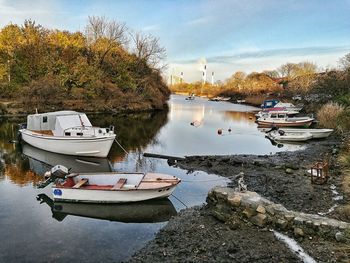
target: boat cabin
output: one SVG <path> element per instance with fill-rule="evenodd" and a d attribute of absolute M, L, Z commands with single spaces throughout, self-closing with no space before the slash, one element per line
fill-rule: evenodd
<path fill-rule="evenodd" d="M 104 135 L 108 133 L 110 129 L 102 128 L 97 128 L 93 127 L 86 114 L 73 111 L 56 111 L 58 112 L 53 112 L 37 114 L 27 115 L 27 130 L 28 130 L 45 135 L 58 136 L 95 136 L 98 134 Z"/>
<path fill-rule="evenodd" d="M 276 104 L 280 103 L 278 102 L 280 101 L 275 99 L 273 100 L 265 100 L 261 106 L 263 109 L 274 108 Z"/>

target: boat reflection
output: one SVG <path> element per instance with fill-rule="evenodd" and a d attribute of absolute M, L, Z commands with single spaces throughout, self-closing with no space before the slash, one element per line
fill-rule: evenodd
<path fill-rule="evenodd" d="M 29 161 L 30 170 L 34 171 L 37 174 L 42 175 L 53 166 L 59 164 L 71 169 L 71 172 L 108 172 L 112 171 L 111 165 L 108 159 L 106 158 L 82 157 L 65 155 L 44 151 L 46 150 L 39 149 L 27 144 L 22 144 L 22 153 L 28 157 Z"/>
<path fill-rule="evenodd" d="M 78 203 L 55 202 L 45 194 L 38 194 L 37 199 L 41 204 L 46 203 L 51 209 L 52 217 L 61 222 L 69 215 L 91 218 L 128 223 L 152 223 L 168 221 L 171 217 L 177 214 L 176 210 L 172 203 L 169 199 L 154 200 L 145 202 L 141 202 L 117 204 L 100 204 Z"/>

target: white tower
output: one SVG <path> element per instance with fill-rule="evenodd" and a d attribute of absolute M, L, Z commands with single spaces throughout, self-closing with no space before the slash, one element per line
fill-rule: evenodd
<path fill-rule="evenodd" d="M 180 77 L 180 83 L 183 83 L 184 76 L 183 72 L 181 72 Z"/>
<path fill-rule="evenodd" d="M 211 85 L 214 85 L 214 72 L 212 72 L 211 77 Z"/>

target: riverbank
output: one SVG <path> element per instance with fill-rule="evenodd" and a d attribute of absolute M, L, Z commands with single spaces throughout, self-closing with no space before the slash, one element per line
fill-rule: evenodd
<path fill-rule="evenodd" d="M 70 110 L 87 113 L 88 114 L 110 114 L 133 113 L 146 112 L 166 110 L 168 109 L 168 105 L 166 101 L 159 101 L 156 103 L 149 101 L 137 101 L 128 103 L 131 99 L 124 98 L 124 100 L 116 101 L 112 104 L 107 104 L 102 100 L 93 100 L 90 104 L 83 100 L 74 100 L 62 101 L 61 105 L 54 105 L 50 104 L 40 105 L 37 107 L 26 107 L 20 102 L 15 101 L 11 100 L 6 100 L 0 101 L 0 117 L 5 117 L 24 116 L 35 113 L 36 108 L 40 112 L 49 112 L 63 110 Z"/>
<path fill-rule="evenodd" d="M 200 170 L 230 178 L 244 171 L 244 178 L 249 190 L 254 191 L 272 201 L 283 205 L 290 210 L 314 214 L 321 214 L 331 218 L 345 219 L 337 207 L 347 202 L 348 197 L 341 193 L 343 178 L 337 158 L 343 143 L 338 136 L 334 135 L 325 140 L 310 142 L 305 150 L 290 152 L 283 152 L 272 155 L 195 156 L 188 157 L 184 160 L 177 163 L 178 166 L 189 171 Z M 260 228 L 255 226 L 238 216 L 233 216 L 234 224 L 226 224 L 213 217 L 213 206 L 209 204 L 202 207 L 186 209 L 170 220 L 168 225 L 144 248 L 133 256 L 131 262 L 179 262 L 183 261 L 204 262 L 303 262 L 296 255 L 286 248 L 286 245 L 276 239 L 273 234 L 266 228 Z M 318 262 L 346 262 L 350 257 L 349 245 L 324 239 L 320 237 L 306 237 L 297 239 L 302 248 Z M 307 171 L 315 161 L 330 160 L 330 177 L 326 184 L 322 185 L 311 184 L 311 179 Z M 292 238 L 294 233 L 288 233 Z"/>

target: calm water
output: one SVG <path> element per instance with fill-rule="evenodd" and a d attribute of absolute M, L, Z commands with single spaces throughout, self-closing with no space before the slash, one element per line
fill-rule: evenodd
<path fill-rule="evenodd" d="M 143 158 L 142 153 L 147 152 L 179 156 L 212 154 L 216 155 L 242 153 L 250 154 L 268 154 L 283 150 L 296 150 L 303 146 L 295 145 L 273 146 L 257 128 L 254 119 L 253 107 L 222 102 L 211 102 L 198 97 L 193 101 L 186 101 L 185 97 L 173 95 L 169 102 L 169 112 L 146 113 L 120 116 L 89 116 L 94 124 L 100 126 L 115 125 L 118 140 L 128 153 L 124 151 L 114 143 L 108 158 L 102 159 L 65 156 L 46 152 L 27 145 L 15 145 L 8 141 L 16 138 L 17 124 L 25 119 L 0 120 L 0 262 L 42 262 L 53 261 L 66 262 L 76 259 L 86 262 L 114 262 L 128 259 L 135 251 L 139 249 L 156 234 L 176 212 L 184 208 L 204 203 L 208 190 L 216 185 L 226 185 L 226 179 L 199 171 L 191 173 L 168 165 L 166 160 Z M 76 172 L 93 171 L 153 171 L 179 176 L 183 181 L 169 199 L 135 204 L 117 205 L 98 205 L 55 203 L 51 200 L 50 188 L 38 189 L 34 186 L 42 179 L 42 174 L 56 164 L 63 164 Z M 218 135 L 218 129 L 222 129 L 222 135 Z"/>

